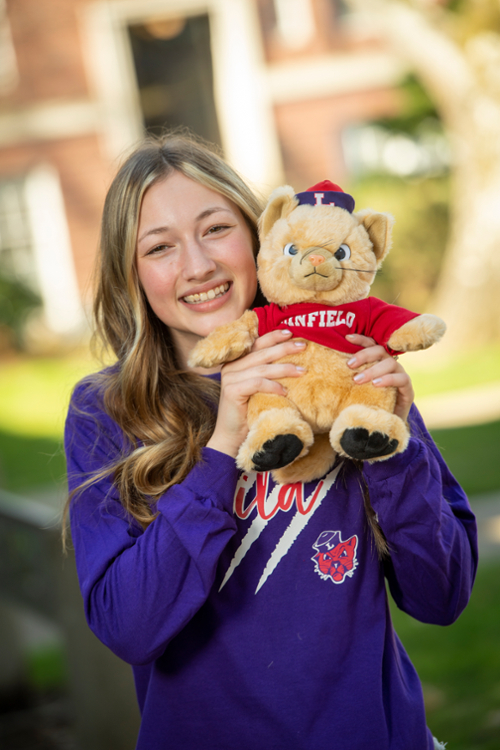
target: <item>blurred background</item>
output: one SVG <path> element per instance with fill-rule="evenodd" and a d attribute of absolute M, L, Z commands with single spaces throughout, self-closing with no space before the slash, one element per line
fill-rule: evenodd
<path fill-rule="evenodd" d="M 130 669 L 110 655 L 86 629 L 71 554 L 63 559 L 59 540 L 60 512 L 65 497 L 64 460 L 61 444 L 64 417 L 72 387 L 81 376 L 101 366 L 88 353 L 92 274 L 104 194 L 123 156 L 146 133 L 182 126 L 219 145 L 233 165 L 263 197 L 285 181 L 300 191 L 323 179 L 332 179 L 355 197 L 358 208 L 372 207 L 395 215 L 394 247 L 372 289 L 375 295 L 413 309 L 441 314 L 449 326 L 444 341 L 427 352 L 405 356 L 404 363 L 413 378 L 420 407 L 450 467 L 468 492 L 480 523 L 482 560 L 471 604 L 456 624 L 446 629 L 422 625 L 394 610 L 395 625 L 423 680 L 429 727 L 454 750 L 499 750 L 500 739 L 500 315 L 500 1 L 491 0 L 0 0 L 0 748 L 40 750 L 133 750 L 138 722 Z"/>

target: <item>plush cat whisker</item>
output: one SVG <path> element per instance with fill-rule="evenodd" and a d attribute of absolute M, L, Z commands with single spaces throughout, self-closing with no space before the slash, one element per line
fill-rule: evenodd
<path fill-rule="evenodd" d="M 353 268 L 341 267 L 333 267 L 337 270 L 354 271 L 360 273 L 371 273 L 375 275 L 377 275 L 382 272 L 381 271 L 375 270 L 366 270 Z"/>

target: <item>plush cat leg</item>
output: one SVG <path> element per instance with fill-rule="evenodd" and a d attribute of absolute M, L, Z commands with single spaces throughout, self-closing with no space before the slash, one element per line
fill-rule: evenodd
<path fill-rule="evenodd" d="M 396 415 L 379 407 L 360 404 L 352 404 L 344 409 L 334 423 L 330 432 L 330 439 L 332 446 L 339 454 L 353 459 L 374 461 L 388 459 L 392 454 L 404 451 L 408 445 L 409 435 L 408 429 L 404 422 Z"/>
<path fill-rule="evenodd" d="M 267 471 L 281 468 L 307 453 L 314 440 L 314 436 L 311 428 L 308 423 L 303 420 L 298 410 L 286 397 L 264 394 L 255 394 L 249 401 L 248 413 L 249 433 L 238 453 L 236 461 L 239 468 L 248 471 Z"/>
<path fill-rule="evenodd" d="M 314 443 L 310 448 L 308 454 L 297 459 L 287 466 L 272 472 L 273 477 L 276 482 L 280 484 L 291 484 L 299 482 L 309 482 L 325 476 L 334 464 L 337 455 L 331 446 L 328 433 L 323 433 L 314 435 Z"/>
<path fill-rule="evenodd" d="M 402 452 L 407 446 L 409 435 L 407 426 L 394 412 L 397 392 L 395 388 L 376 388 L 370 383 L 358 385 L 352 385 L 330 430 L 330 440 L 333 448 L 341 455 L 360 460 L 382 460 L 397 452 Z"/>
<path fill-rule="evenodd" d="M 258 316 L 250 310 L 244 313 L 239 319 L 233 322 L 219 326 L 206 337 L 198 342 L 189 356 L 188 363 L 189 367 L 202 367 L 206 368 L 232 361 L 249 352 L 258 335 Z"/>
<path fill-rule="evenodd" d="M 429 314 L 422 314 L 417 317 L 409 321 L 394 332 L 388 340 L 388 344 L 391 349 L 402 352 L 426 349 L 441 339 L 446 330 L 446 325 L 443 320 L 436 316 Z"/>

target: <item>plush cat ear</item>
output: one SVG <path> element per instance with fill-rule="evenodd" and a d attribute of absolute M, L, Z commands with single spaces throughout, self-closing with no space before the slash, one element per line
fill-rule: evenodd
<path fill-rule="evenodd" d="M 270 196 L 268 203 L 259 220 L 259 233 L 262 240 L 269 232 L 278 219 L 288 216 L 294 209 L 298 205 L 298 201 L 295 196 L 295 190 L 290 186 L 286 185 L 275 189 Z"/>
<path fill-rule="evenodd" d="M 378 213 L 370 209 L 365 209 L 356 213 L 355 215 L 366 230 L 373 245 L 373 250 L 378 261 L 382 261 L 389 251 L 392 244 L 392 230 L 394 223 L 394 219 L 392 215 L 385 213 Z"/>

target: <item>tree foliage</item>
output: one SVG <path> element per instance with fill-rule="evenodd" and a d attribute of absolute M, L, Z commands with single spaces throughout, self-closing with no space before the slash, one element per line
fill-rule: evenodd
<path fill-rule="evenodd" d="M 367 29 L 381 36 L 419 80 L 434 103 L 448 136 L 452 157 L 449 240 L 437 288 L 434 308 L 446 319 L 449 329 L 444 343 L 457 347 L 472 343 L 483 344 L 500 339 L 500 256 L 498 250 L 500 243 L 500 96 L 500 3 L 496 0 L 347 0 L 348 4 L 367 20 Z"/>
<path fill-rule="evenodd" d="M 38 295 L 26 286 L 17 280 L 5 274 L 0 269 L 0 327 L 10 331 L 16 344 L 20 345 L 23 326 L 30 311 L 40 306 L 41 301 Z"/>

